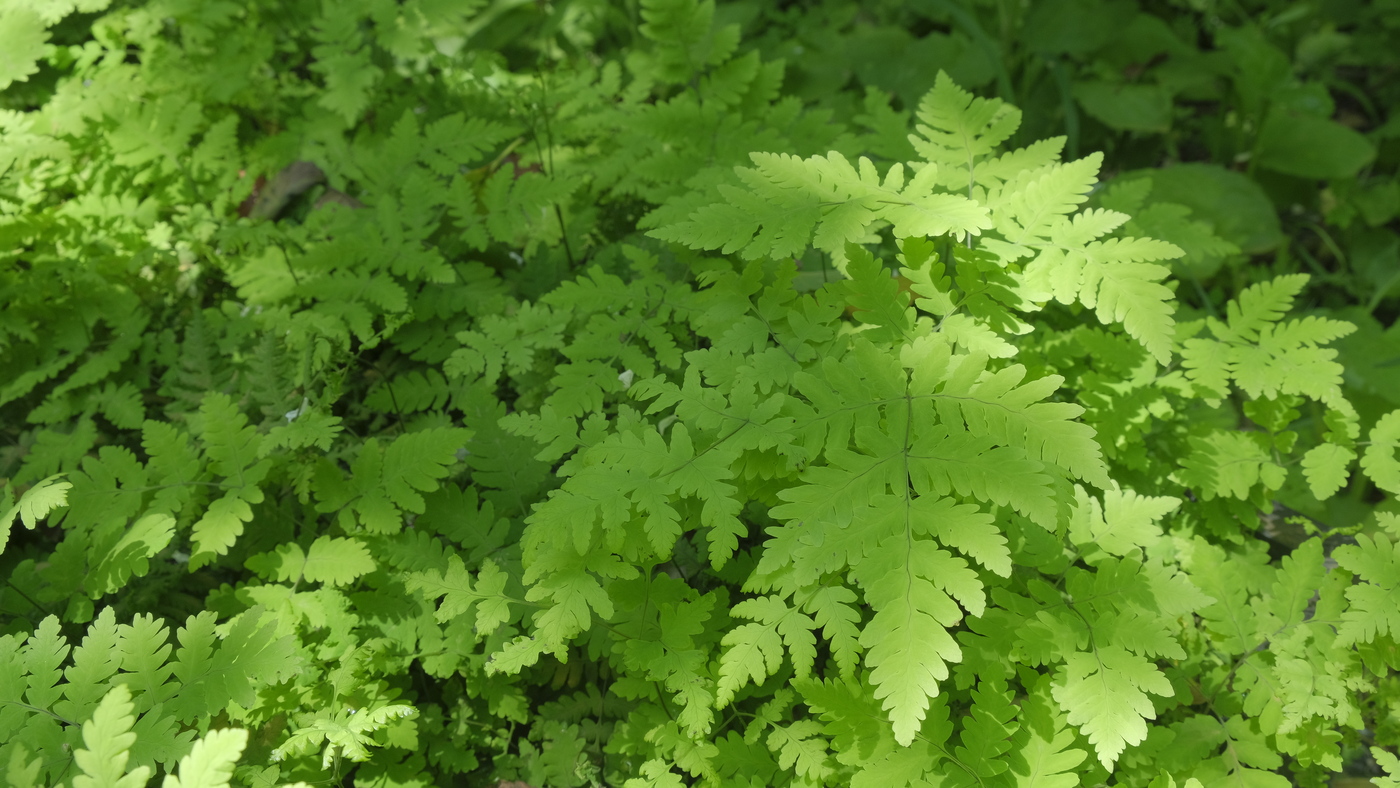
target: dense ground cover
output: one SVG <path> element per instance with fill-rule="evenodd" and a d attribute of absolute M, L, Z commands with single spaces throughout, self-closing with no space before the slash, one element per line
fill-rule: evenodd
<path fill-rule="evenodd" d="M 590 2 L 35 0 L 0 7 L 0 776 L 12 785 L 182 785 L 794 785 L 1321 785 L 1354 775 L 1396 784 L 1400 440 L 1397 61 L 1400 9 L 1386 3 L 885 2 L 807 3 Z"/>

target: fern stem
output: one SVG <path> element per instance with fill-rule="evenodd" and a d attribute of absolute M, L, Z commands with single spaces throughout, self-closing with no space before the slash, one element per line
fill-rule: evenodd
<path fill-rule="evenodd" d="M 6 585 L 8 586 L 37 609 L 42 612 L 47 616 L 53 614 L 50 610 L 31 597 L 22 589 L 17 586 L 8 578 L 5 581 Z"/>
<path fill-rule="evenodd" d="M 1349 271 L 1350 267 L 1346 256 L 1329 232 L 1324 228 L 1315 222 L 1310 222 L 1307 226 L 1317 234 L 1337 261 L 1342 271 Z"/>
<path fill-rule="evenodd" d="M 1185 272 L 1188 279 L 1202 301 L 1203 306 L 1209 316 L 1218 319 L 1219 315 L 1211 299 L 1203 287 L 1200 281 L 1193 272 L 1188 269 Z"/>
<path fill-rule="evenodd" d="M 32 712 L 46 715 L 54 719 L 67 726 L 77 726 L 79 723 L 67 719 L 47 709 L 29 704 L 19 701 L 0 699 L 0 703 L 6 703 L 18 706 Z"/>

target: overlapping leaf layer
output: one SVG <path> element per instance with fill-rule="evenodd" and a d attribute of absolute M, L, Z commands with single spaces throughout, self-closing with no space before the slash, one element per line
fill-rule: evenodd
<path fill-rule="evenodd" d="M 1362 420 L 1330 344 L 1356 329 L 1338 318 L 1288 316 L 1308 277 L 1288 275 L 1244 289 L 1219 316 L 1181 315 L 1169 264 L 1188 250 L 1138 233 L 1126 210 L 1150 198 L 1139 181 L 1097 194 L 1101 155 L 1062 160 L 1063 137 L 1009 149 L 1022 115 L 1003 101 L 974 97 L 943 74 L 911 114 L 870 105 L 901 124 L 914 158 L 889 160 L 889 123 L 862 133 L 779 94 L 783 66 L 739 51 L 739 33 L 707 0 L 643 0 L 632 58 L 521 76 L 502 55 L 460 50 L 463 25 L 490 31 L 501 4 L 353 3 L 46 3 L 39 12 L 0 10 L 9 80 L 45 56 L 44 37 L 91 18 L 96 38 L 49 58 L 65 70 L 43 107 L 1 113 L 0 248 L 0 413 L 22 427 L 0 491 L 0 772 L 11 786 L 196 786 L 529 784 L 535 786 L 994 786 L 1318 784 L 1364 730 L 1377 760 L 1394 774 L 1400 520 L 1386 503 L 1326 544 L 1319 533 L 1274 563 L 1255 534 L 1276 500 L 1323 502 L 1345 488 L 1400 494 L 1400 414 Z M 1229 248 L 1206 228 L 1193 227 L 1190 252 Z"/>

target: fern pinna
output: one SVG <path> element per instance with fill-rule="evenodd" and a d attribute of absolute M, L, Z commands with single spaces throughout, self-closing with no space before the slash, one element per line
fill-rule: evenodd
<path fill-rule="evenodd" d="M 10 785 L 208 786 L 485 784 L 517 779 L 537 786 L 832 786 L 1317 785 L 1362 743 L 1393 776 L 1398 518 L 1383 505 L 1329 553 L 1312 537 L 1275 566 L 1254 534 L 1260 510 L 1324 500 L 1349 485 L 1400 493 L 1400 415 L 1368 421 L 1349 404 L 1331 343 L 1353 329 L 1322 314 L 1287 318 L 1307 279 L 1289 274 L 1245 288 L 1218 317 L 1180 307 L 1166 261 L 1228 252 L 1204 224 L 1171 243 L 1137 235 L 1127 210 L 1151 199 L 1140 181 L 1099 189 L 1100 155 L 1061 162 L 1061 137 L 1003 152 L 1021 113 L 959 89 L 943 74 L 909 119 L 872 91 L 859 134 L 778 94 L 783 66 L 738 51 L 738 26 L 719 22 L 713 2 L 642 0 L 639 46 L 626 61 L 515 80 L 487 56 L 465 69 L 422 41 L 466 12 L 419 2 L 396 16 L 380 4 L 250 3 L 248 12 L 162 7 L 186 34 L 164 39 L 165 17 L 143 8 L 112 29 L 186 67 L 163 81 L 117 57 L 81 65 L 132 105 L 67 114 L 81 81 L 63 84 L 46 139 L 24 127 L 34 177 L 82 185 L 71 161 L 112 156 L 108 180 L 128 190 L 71 206 L 14 193 L 55 228 L 104 204 L 140 206 L 148 188 L 181 207 L 158 221 L 118 211 L 92 228 L 97 266 L 76 270 L 57 304 L 41 278 L 6 277 L 5 355 L 18 372 L 0 388 L 0 403 L 34 426 L 0 501 L 6 587 L 0 651 L 0 772 Z M 237 115 L 262 100 L 250 84 L 214 84 L 190 99 L 199 62 L 238 23 L 315 62 L 294 80 L 296 134 L 241 147 Z M 361 205 L 301 206 L 280 222 L 227 218 L 254 188 L 242 166 L 288 166 L 294 149 L 341 163 L 329 176 Z M 452 70 L 471 113 L 414 104 L 434 69 Z M 4 213 L 5 226 L 56 267 L 70 248 Z M 227 51 L 256 82 L 269 54 Z M 149 276 L 116 253 L 152 247 Z"/>

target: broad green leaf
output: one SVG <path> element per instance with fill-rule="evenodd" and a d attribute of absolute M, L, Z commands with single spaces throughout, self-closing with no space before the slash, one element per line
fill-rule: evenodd
<path fill-rule="evenodd" d="M 829 56 L 853 71 L 868 91 L 882 88 L 899 97 L 905 107 L 915 107 L 933 86 L 937 73 L 946 72 L 956 84 L 969 88 L 981 88 L 995 77 L 995 68 L 985 49 L 969 38 L 963 30 L 956 28 L 948 34 L 935 30 L 916 37 L 898 26 L 858 25 L 839 39 L 842 48 L 813 54 Z M 828 76 L 831 81 L 846 73 L 844 69 Z M 908 147 L 903 139 L 905 133 L 902 128 L 899 137 L 900 147 Z"/>
<path fill-rule="evenodd" d="M 1046 0 L 1030 6 L 1022 27 L 1022 44 L 1035 52 L 1050 55 L 1065 54 L 1086 59 L 1097 50 L 1113 41 L 1125 25 L 1131 21 L 1134 7 L 1130 5 L 1103 4 L 1087 0 Z"/>
<path fill-rule="evenodd" d="M 1145 177 L 1152 181 L 1151 200 L 1188 206 L 1194 216 L 1211 223 L 1219 236 L 1239 247 L 1245 254 L 1259 254 L 1275 249 L 1284 238 L 1276 209 L 1268 197 L 1256 183 L 1243 174 L 1210 163 L 1187 163 L 1149 170 L 1136 170 L 1120 174 L 1117 178 L 1124 181 Z"/>
<path fill-rule="evenodd" d="M 1264 104 L 1287 88 L 1292 80 L 1292 66 L 1286 53 L 1269 41 L 1257 24 L 1247 24 L 1240 26 L 1221 25 L 1214 32 L 1217 46 L 1229 55 L 1235 67 L 1234 81 L 1245 113 L 1257 116 Z"/>
<path fill-rule="evenodd" d="M 1375 145 L 1360 133 L 1333 121 L 1307 114 L 1293 112 L 1275 107 L 1264 121 L 1255 150 L 1255 160 L 1258 166 L 1297 177 L 1315 179 L 1350 178 L 1375 159 L 1377 151 Z"/>
<path fill-rule="evenodd" d="M 1099 80 L 1076 82 L 1073 94 L 1087 113 L 1114 129 L 1132 131 L 1165 132 L 1169 129 L 1172 119 L 1172 97 L 1163 87 L 1151 84 L 1116 84 Z"/>

